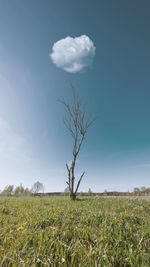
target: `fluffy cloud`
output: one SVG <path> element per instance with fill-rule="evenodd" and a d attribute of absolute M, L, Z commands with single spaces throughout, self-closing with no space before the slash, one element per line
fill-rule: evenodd
<path fill-rule="evenodd" d="M 92 64 L 93 58 L 95 54 L 95 49 L 96 49 L 93 42 L 88 36 L 84 35 L 81 36 L 73 38 L 71 37 L 67 37 L 58 41 L 53 45 L 52 49 L 52 53 L 50 54 L 50 58 L 51 58 L 53 62 L 57 67 L 61 68 L 67 72 L 76 73 L 81 71 Z"/>

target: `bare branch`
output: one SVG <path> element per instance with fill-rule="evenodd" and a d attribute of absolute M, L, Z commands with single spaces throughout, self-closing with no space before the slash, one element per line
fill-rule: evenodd
<path fill-rule="evenodd" d="M 64 121 L 64 124 L 69 131 L 70 131 L 73 138 L 75 138 L 75 135 L 72 129 L 71 125 L 67 124 L 67 123 L 64 119 L 63 123 Z"/>
<path fill-rule="evenodd" d="M 86 172 L 83 172 L 78 182 L 75 192 L 75 195 L 77 193 L 80 183 L 85 173 Z"/>
<path fill-rule="evenodd" d="M 77 156 L 80 150 L 82 143 L 84 139 L 84 134 L 81 139 L 77 149 L 76 156 Z"/>
<path fill-rule="evenodd" d="M 71 169 L 69 169 L 67 162 L 66 165 L 68 172 L 68 182 L 66 182 L 69 186 L 69 190 L 71 190 L 71 186 L 70 181 L 71 183 L 71 176 L 70 178 L 71 174 L 70 176 L 71 172 Z"/>
<path fill-rule="evenodd" d="M 70 172 L 67 162 L 66 165 L 68 172 Z"/>

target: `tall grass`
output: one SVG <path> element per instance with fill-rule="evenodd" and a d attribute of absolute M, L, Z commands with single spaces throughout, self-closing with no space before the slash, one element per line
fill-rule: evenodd
<path fill-rule="evenodd" d="M 12 197 L 8 198 L 2 197 L 0 199 L 0 260 L 1 266 L 96 266 L 139 266 L 150 267 L 150 202 L 144 200 L 120 199 L 82 198 L 79 201 L 73 202 L 66 197 L 54 197 L 18 198 Z"/>

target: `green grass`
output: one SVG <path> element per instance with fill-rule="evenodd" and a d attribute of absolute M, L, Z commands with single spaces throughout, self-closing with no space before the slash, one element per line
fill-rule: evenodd
<path fill-rule="evenodd" d="M 150 266 L 150 202 L 144 200 L 122 199 L 82 198 L 75 202 L 71 201 L 67 198 L 63 197 L 56 197 L 17 198 L 11 197 L 7 198 L 1 197 L 0 200 L 0 266 L 121 266 Z"/>

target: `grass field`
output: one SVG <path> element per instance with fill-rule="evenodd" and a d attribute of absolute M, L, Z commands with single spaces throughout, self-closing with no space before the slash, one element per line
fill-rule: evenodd
<path fill-rule="evenodd" d="M 122 266 L 150 266 L 150 202 L 145 200 L 127 199 L 82 198 L 74 202 L 64 197 L 41 197 L 17 198 L 11 197 L 7 198 L 1 197 L 0 200 L 0 266 Z"/>

